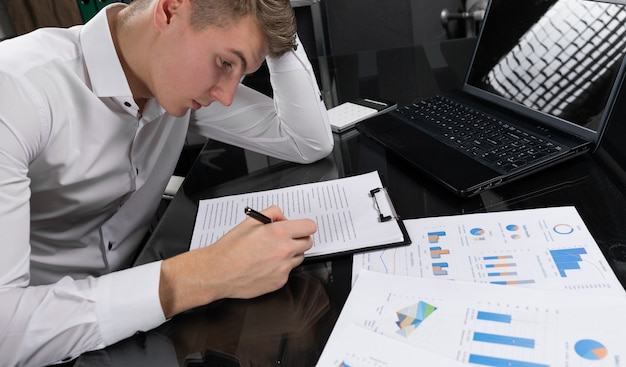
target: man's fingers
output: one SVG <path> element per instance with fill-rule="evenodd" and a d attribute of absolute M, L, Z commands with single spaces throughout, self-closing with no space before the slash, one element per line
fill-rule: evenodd
<path fill-rule="evenodd" d="M 278 206 L 274 205 L 271 206 L 261 211 L 261 213 L 272 219 L 272 221 L 282 221 L 287 220 L 282 211 Z"/>

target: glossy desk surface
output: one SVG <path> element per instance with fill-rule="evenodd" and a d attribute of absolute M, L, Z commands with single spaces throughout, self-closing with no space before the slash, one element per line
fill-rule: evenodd
<path fill-rule="evenodd" d="M 311 165 L 297 165 L 263 157 L 212 141 L 207 143 L 138 259 L 139 264 L 169 257 L 187 250 L 192 234 L 199 199 L 275 188 L 330 179 L 378 170 L 401 217 L 405 219 L 459 214 L 571 205 L 576 207 L 622 283 L 626 286 L 626 193 L 623 149 L 621 127 L 614 127 L 608 149 L 586 155 L 468 199 L 460 199 L 354 130 L 335 137 L 335 149 L 332 155 Z M 295 270 L 287 285 L 277 292 L 251 300 L 225 300 L 179 315 L 155 330 L 139 334 L 104 350 L 85 354 L 78 359 L 77 366 L 314 366 L 321 352 L 350 289 L 351 275 L 351 256 L 318 263 L 308 263 Z M 332 92 L 337 103 L 360 97 L 380 97 L 397 101 L 401 105 L 460 85 L 474 40 L 466 39 L 435 44 L 322 59 L 319 65 L 326 70 L 336 89 Z"/>

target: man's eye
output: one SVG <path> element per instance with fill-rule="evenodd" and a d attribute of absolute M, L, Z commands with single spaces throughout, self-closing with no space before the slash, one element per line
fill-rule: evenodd
<path fill-rule="evenodd" d="M 221 65 L 223 68 L 227 68 L 228 69 L 232 68 L 232 64 L 231 63 L 227 61 L 222 59 L 221 61 Z"/>

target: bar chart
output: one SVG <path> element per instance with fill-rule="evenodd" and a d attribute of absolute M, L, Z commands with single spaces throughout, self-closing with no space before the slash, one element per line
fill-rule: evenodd
<path fill-rule="evenodd" d="M 405 225 L 413 242 L 410 246 L 358 254 L 353 257 L 353 281 L 362 268 L 385 273 L 453 280 L 462 280 L 480 283 L 601 294 L 623 294 L 623 289 L 574 207 L 560 207 L 506 212 L 482 213 L 454 216 L 405 220 Z"/>

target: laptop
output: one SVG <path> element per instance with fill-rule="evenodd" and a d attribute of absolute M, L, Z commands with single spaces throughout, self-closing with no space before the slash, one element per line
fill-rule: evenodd
<path fill-rule="evenodd" d="M 357 130 L 381 144 L 461 197 L 469 197 L 544 169 L 586 152 L 593 152 L 598 147 L 604 131 L 613 118 L 615 108 L 626 108 L 626 99 L 621 89 L 626 68 L 624 62 L 626 43 L 626 1 L 556 0 L 491 0 L 486 10 L 474 52 L 461 89 L 416 102 L 360 122 L 356 126 Z"/>

